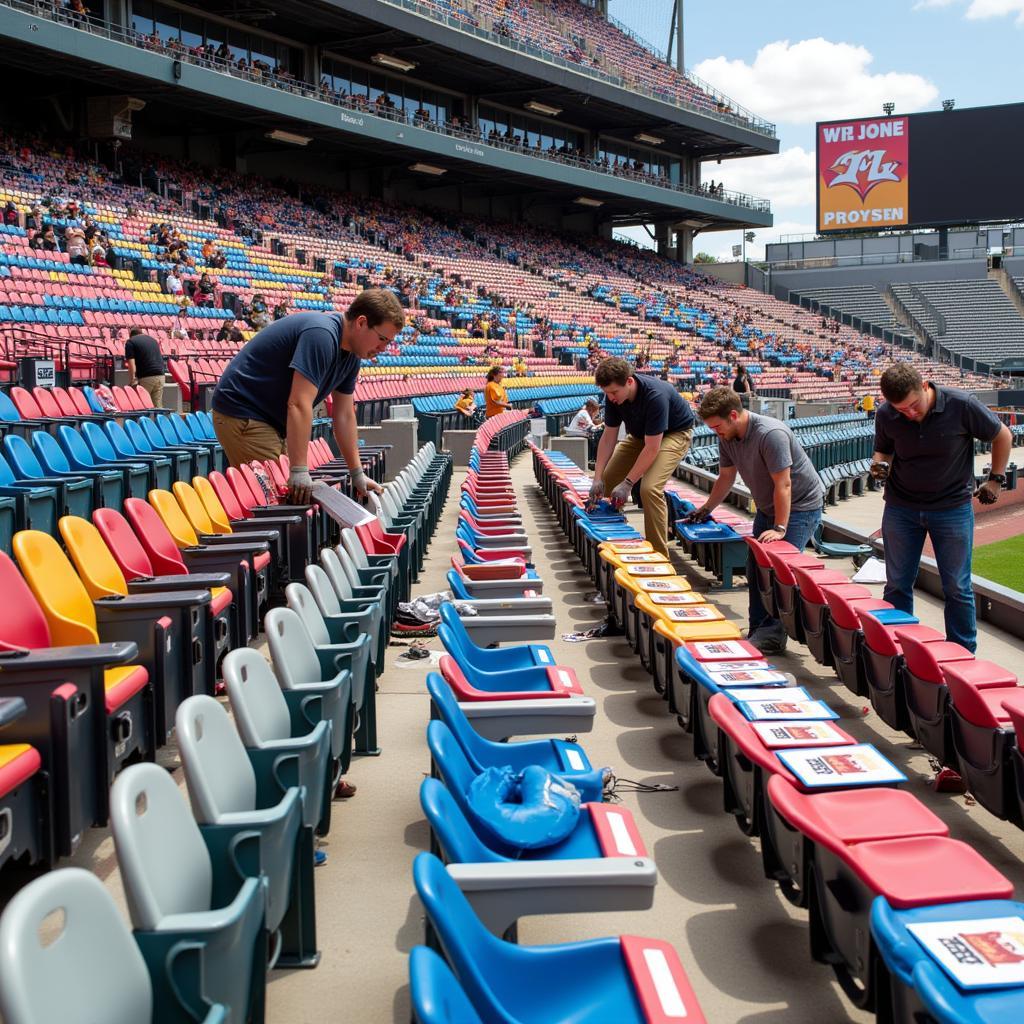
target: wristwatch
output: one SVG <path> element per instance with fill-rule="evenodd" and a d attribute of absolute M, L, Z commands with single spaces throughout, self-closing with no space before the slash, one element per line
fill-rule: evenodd
<path fill-rule="evenodd" d="M 773 526 L 773 530 L 780 533 L 785 534 L 788 528 L 787 524 L 776 524 Z"/>
<path fill-rule="evenodd" d="M 1001 485 L 1005 484 L 1006 478 L 1004 474 L 998 474 L 990 472 L 988 476 L 988 480 L 997 482 Z"/>

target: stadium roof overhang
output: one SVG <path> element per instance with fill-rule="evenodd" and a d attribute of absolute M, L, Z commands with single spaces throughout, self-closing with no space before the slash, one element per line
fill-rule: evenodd
<path fill-rule="evenodd" d="M 445 87 L 519 109 L 531 98 L 561 109 L 564 122 L 629 140 L 639 131 L 665 138 L 667 148 L 684 151 L 703 160 L 779 153 L 779 139 L 747 127 L 640 94 L 529 53 L 518 52 L 490 39 L 451 27 L 397 4 L 383 4 L 377 0 L 280 0 L 274 5 L 276 30 L 309 34 L 311 25 L 315 25 L 315 40 L 324 50 L 365 62 L 373 53 L 382 51 L 416 63 L 422 76 L 436 69 Z"/>
<path fill-rule="evenodd" d="M 302 159 L 319 159 L 339 168 L 370 168 L 390 185 L 401 179 L 416 182 L 427 201 L 432 190 L 454 186 L 486 196 L 520 196 L 525 203 L 563 203 L 567 211 L 595 210 L 597 219 L 620 225 L 661 222 L 705 231 L 771 226 L 770 210 L 746 207 L 702 195 L 695 195 L 465 140 L 275 89 L 42 19 L 0 6 L 0 31 L 11 81 L 25 89 L 25 75 L 48 75 L 47 88 L 54 92 L 81 92 L 82 79 L 94 85 L 96 94 L 125 93 L 146 100 L 145 122 L 170 133 L 239 133 L 250 148 L 291 148 L 265 138 L 267 131 L 284 130 L 311 140 Z M 424 162 L 445 172 L 434 177 L 411 171 L 411 164 Z M 578 204 L 580 197 L 592 198 L 599 206 Z"/>

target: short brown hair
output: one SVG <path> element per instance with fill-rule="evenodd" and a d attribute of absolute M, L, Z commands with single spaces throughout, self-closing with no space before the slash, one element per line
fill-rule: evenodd
<path fill-rule="evenodd" d="M 350 305 L 345 314 L 346 320 L 353 321 L 360 316 L 365 316 L 369 327 L 375 327 L 388 321 L 401 331 L 405 326 L 405 313 L 396 295 L 390 290 L 379 288 L 370 288 L 362 291 Z"/>
<path fill-rule="evenodd" d="M 730 412 L 742 410 L 742 402 L 740 396 L 732 388 L 725 386 L 717 386 L 710 389 L 702 399 L 699 408 L 700 417 L 705 420 L 711 417 L 727 418 Z"/>
<path fill-rule="evenodd" d="M 913 391 L 922 390 L 924 382 L 919 372 L 914 366 L 904 363 L 895 363 L 884 371 L 880 380 L 880 390 L 888 402 L 901 402 Z"/>
<path fill-rule="evenodd" d="M 493 382 L 496 376 L 504 373 L 504 365 L 498 365 L 491 367 L 486 376 L 486 380 L 489 382 Z"/>
<path fill-rule="evenodd" d="M 599 363 L 595 371 L 595 383 L 600 387 L 607 387 L 614 384 L 625 385 L 629 377 L 635 376 L 635 369 L 628 361 L 617 357 L 609 357 Z"/>

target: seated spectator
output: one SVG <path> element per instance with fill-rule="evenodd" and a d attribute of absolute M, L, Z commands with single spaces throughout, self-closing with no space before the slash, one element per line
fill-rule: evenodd
<path fill-rule="evenodd" d="M 454 403 L 454 408 L 465 417 L 471 419 L 475 417 L 477 410 L 474 394 L 472 389 L 466 388 L 459 399 Z"/>
<path fill-rule="evenodd" d="M 84 233 L 81 228 L 69 228 L 67 234 L 67 251 L 72 264 L 87 266 L 89 262 L 89 248 L 85 240 Z"/>
<path fill-rule="evenodd" d="M 600 404 L 595 398 L 588 398 L 570 422 L 565 431 L 566 436 L 591 437 L 600 427 Z"/>
<path fill-rule="evenodd" d="M 216 336 L 216 342 L 227 342 L 241 344 L 244 340 L 241 330 L 235 326 L 233 318 L 229 317 L 223 323 Z"/>
<path fill-rule="evenodd" d="M 203 272 L 193 292 L 193 301 L 197 306 L 204 307 L 212 307 L 215 305 L 216 289 L 216 285 L 207 273 Z"/>
<path fill-rule="evenodd" d="M 90 252 L 90 257 L 92 266 L 97 267 L 108 267 L 107 250 L 102 241 L 97 238 L 92 244 Z"/>
<path fill-rule="evenodd" d="M 287 303 L 283 299 L 274 307 L 273 314 L 273 319 L 276 321 L 284 318 L 289 312 Z"/>
<path fill-rule="evenodd" d="M 183 283 L 180 276 L 181 270 L 176 266 L 169 271 L 165 279 L 165 290 L 167 294 L 174 296 L 182 296 L 184 291 Z"/>
<path fill-rule="evenodd" d="M 18 211 L 16 206 L 13 201 L 9 201 L 4 205 L 3 216 L 3 221 L 5 225 L 18 225 Z"/>

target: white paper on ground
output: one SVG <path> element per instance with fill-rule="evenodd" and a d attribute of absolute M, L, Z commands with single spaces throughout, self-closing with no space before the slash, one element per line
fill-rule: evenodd
<path fill-rule="evenodd" d="M 856 583 L 865 584 L 886 583 L 886 571 L 884 562 L 876 557 L 872 556 L 861 566 L 852 578 L 852 582 Z"/>
<path fill-rule="evenodd" d="M 365 508 L 336 489 L 322 482 L 315 482 L 312 489 L 312 498 L 326 510 L 331 517 L 343 527 L 353 528 L 373 521 L 376 517 Z"/>
<path fill-rule="evenodd" d="M 970 988 L 1024 984 L 1024 918 L 1012 917 L 907 924 L 908 929 L 934 960 L 962 987 Z"/>

